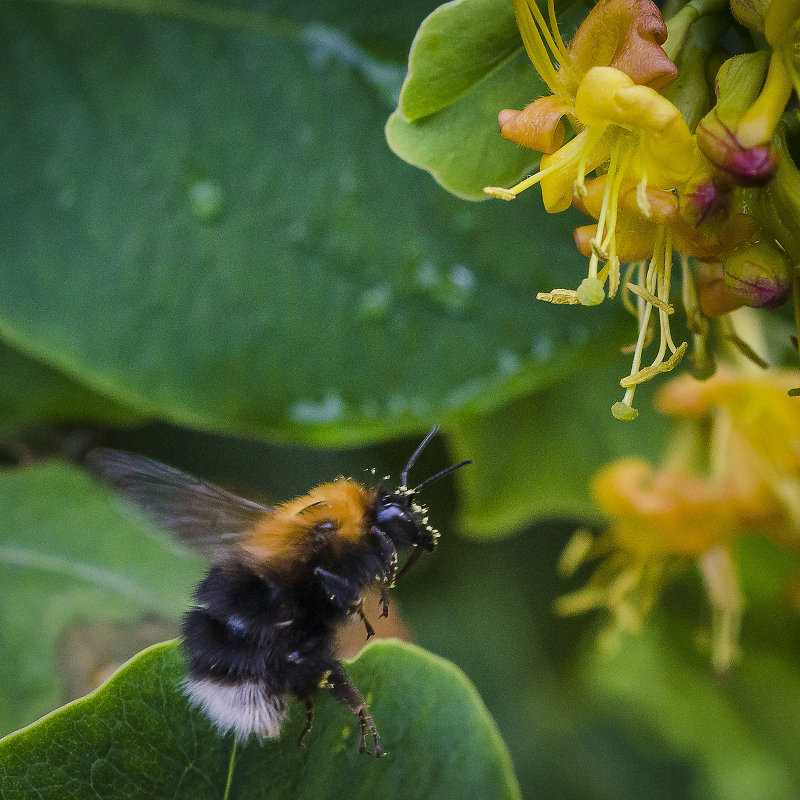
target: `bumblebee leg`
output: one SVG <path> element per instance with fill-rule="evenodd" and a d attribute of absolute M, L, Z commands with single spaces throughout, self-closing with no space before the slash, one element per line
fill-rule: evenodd
<path fill-rule="evenodd" d="M 334 698 L 347 708 L 359 718 L 360 728 L 359 750 L 360 754 L 366 752 L 366 735 L 368 730 L 373 742 L 375 757 L 382 757 L 385 753 L 380 743 L 376 727 L 367 707 L 366 702 L 360 692 L 350 681 L 339 666 L 330 672 L 329 681 Z"/>
<path fill-rule="evenodd" d="M 344 610 L 355 609 L 361 600 L 361 587 L 354 582 L 333 573 L 320 567 L 316 567 L 314 571 L 315 577 L 319 583 L 328 599 L 333 605 Z"/>
<path fill-rule="evenodd" d="M 320 567 L 316 567 L 314 573 L 329 601 L 336 607 L 348 612 L 356 612 L 364 623 L 368 639 L 375 634 L 374 629 L 367 619 L 363 609 L 363 599 L 361 595 L 361 587 L 356 583 L 333 573 Z"/>
<path fill-rule="evenodd" d="M 306 724 L 298 739 L 297 746 L 302 748 L 306 736 L 310 731 L 312 727 L 313 715 L 313 701 L 311 697 L 304 698 L 306 709 Z"/>
<path fill-rule="evenodd" d="M 375 630 L 367 618 L 363 608 L 363 598 L 357 608 L 357 612 L 365 627 L 368 641 L 375 634 Z"/>
<path fill-rule="evenodd" d="M 381 550 L 381 556 L 384 563 L 386 576 L 384 579 L 389 583 L 390 587 L 394 585 L 394 582 L 397 575 L 398 561 L 398 555 L 394 544 L 391 539 L 376 526 L 372 526 L 371 533 L 376 539 Z"/>
<path fill-rule="evenodd" d="M 380 617 L 388 618 L 389 612 L 389 602 L 388 587 L 384 586 L 381 591 L 381 595 L 379 600 L 381 607 L 381 612 Z"/>

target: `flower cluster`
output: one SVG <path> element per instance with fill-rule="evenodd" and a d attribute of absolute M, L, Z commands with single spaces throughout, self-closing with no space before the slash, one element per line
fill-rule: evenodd
<path fill-rule="evenodd" d="M 576 289 L 558 288 L 537 297 L 552 303 L 596 305 L 619 292 L 639 323 L 630 374 L 620 382 L 626 393 L 611 411 L 619 419 L 635 419 L 634 395 L 637 385 L 676 366 L 688 349 L 688 342 L 676 343 L 671 332 L 673 263 L 677 254 L 682 267 L 682 300 L 693 342 L 696 374 L 707 375 L 714 371 L 708 344 L 708 317 L 718 317 L 742 306 L 771 309 L 783 303 L 793 291 L 793 265 L 800 263 L 800 236 L 791 222 L 800 213 L 800 174 L 789 157 L 782 118 L 798 80 L 797 51 L 800 44 L 800 7 L 796 0 L 733 0 L 733 11 L 741 23 L 762 33 L 771 50 L 738 54 L 720 63 L 717 43 L 730 25 L 723 0 L 692 0 L 665 22 L 653 0 L 599 0 L 567 46 L 559 33 L 553 0 L 547 0 L 547 19 L 534 0 L 512 0 L 522 40 L 532 63 L 551 92 L 521 110 L 505 109 L 498 113 L 502 137 L 542 154 L 539 170 L 512 187 L 485 187 L 486 194 L 509 201 L 534 184 L 540 184 L 545 210 L 556 214 L 574 205 L 596 221 L 575 230 L 575 244 L 588 260 L 588 275 Z M 710 97 L 705 74 L 715 65 L 715 94 Z M 656 353 L 644 357 L 652 339 Z"/>
<path fill-rule="evenodd" d="M 566 615 L 600 607 L 611 611 L 616 630 L 637 631 L 665 583 L 688 563 L 698 565 L 712 610 L 712 659 L 717 672 L 724 673 L 735 658 L 743 602 L 737 579 L 735 544 L 740 537 L 753 531 L 769 537 L 780 546 L 793 549 L 800 547 L 800 415 L 786 390 L 800 381 L 799 372 L 781 371 L 765 375 L 723 369 L 705 383 L 684 375 L 664 387 L 658 398 L 659 409 L 676 420 L 676 431 L 663 465 L 655 469 L 640 459 L 625 459 L 608 465 L 595 476 L 592 487 L 594 498 L 611 523 L 607 532 L 596 538 L 582 530 L 574 536 L 561 558 L 562 573 L 569 574 L 591 559 L 600 563 L 585 587 L 558 600 L 558 610 Z"/>

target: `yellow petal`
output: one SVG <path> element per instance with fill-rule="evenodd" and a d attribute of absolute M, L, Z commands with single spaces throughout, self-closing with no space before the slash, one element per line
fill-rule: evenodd
<path fill-rule="evenodd" d="M 628 75 L 611 67 L 594 67 L 586 73 L 577 91 L 575 106 L 576 117 L 585 125 L 615 124 L 633 133 L 644 133 L 640 168 L 650 183 L 663 188 L 680 184 L 688 178 L 695 162 L 695 144 L 687 125 L 677 107 L 650 87 L 636 85 Z"/>
<path fill-rule="evenodd" d="M 543 201 L 547 213 L 558 213 L 567 209 L 572 203 L 575 183 L 578 167 L 582 159 L 586 160 L 586 172 L 591 171 L 609 158 L 609 145 L 604 135 L 589 154 L 585 152 L 589 133 L 589 129 L 585 129 L 554 153 L 541 158 L 540 171 L 551 170 L 541 181 Z"/>

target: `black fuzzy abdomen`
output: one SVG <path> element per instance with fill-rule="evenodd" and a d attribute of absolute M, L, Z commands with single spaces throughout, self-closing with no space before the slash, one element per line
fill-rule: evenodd
<path fill-rule="evenodd" d="M 198 587 L 196 594 L 198 605 L 185 615 L 183 623 L 184 644 L 189 658 L 190 677 L 208 679 L 227 684 L 244 681 L 261 682 L 274 694 L 292 693 L 303 698 L 313 691 L 326 671 L 335 663 L 332 656 L 333 624 L 317 608 L 312 615 L 296 592 L 282 588 L 276 580 L 261 577 L 242 564 L 214 566 Z"/>

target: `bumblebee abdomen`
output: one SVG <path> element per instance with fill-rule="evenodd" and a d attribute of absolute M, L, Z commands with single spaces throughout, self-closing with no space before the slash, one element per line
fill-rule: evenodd
<path fill-rule="evenodd" d="M 317 624 L 311 631 L 308 619 L 286 591 L 274 581 L 258 575 L 243 564 L 230 563 L 213 567 L 196 591 L 198 605 L 185 615 L 183 625 L 184 645 L 188 658 L 188 675 L 183 687 L 192 704 L 201 707 L 221 731 L 234 731 L 239 738 L 247 738 L 252 732 L 264 738 L 275 738 L 279 733 L 288 695 L 307 696 L 316 689 L 322 676 L 332 663 L 332 629 Z"/>

